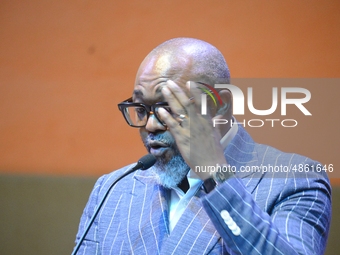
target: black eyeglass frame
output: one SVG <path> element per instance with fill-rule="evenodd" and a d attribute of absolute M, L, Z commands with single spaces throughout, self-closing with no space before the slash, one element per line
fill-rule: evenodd
<path fill-rule="evenodd" d="M 119 109 L 122 113 L 124 118 L 128 124 L 132 127 L 141 128 L 139 127 L 144 127 L 146 126 L 148 121 L 151 114 L 153 114 L 160 123 L 164 126 L 166 126 L 166 124 L 158 117 L 157 108 L 158 107 L 162 107 L 171 113 L 171 110 L 167 102 L 159 102 L 150 106 L 142 103 L 137 103 L 132 101 L 132 97 L 131 97 L 118 104 Z M 138 126 L 132 124 L 129 120 L 125 114 L 125 109 L 132 106 L 136 106 L 143 107 L 146 111 L 147 117 L 146 122 L 144 125 Z"/>

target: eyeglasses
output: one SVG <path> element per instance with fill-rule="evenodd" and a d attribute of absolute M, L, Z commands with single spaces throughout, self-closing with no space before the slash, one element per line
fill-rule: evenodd
<path fill-rule="evenodd" d="M 159 108 L 162 108 L 169 112 L 173 117 L 177 117 L 176 114 L 172 113 L 171 109 L 167 102 L 159 102 L 151 106 L 140 103 L 134 103 L 132 97 L 118 104 L 118 108 L 122 113 L 127 123 L 132 127 L 145 127 L 149 118 L 152 113 L 160 123 L 164 126 L 166 126 L 165 122 L 162 121 L 158 113 Z M 200 82 L 196 82 L 208 88 L 202 92 L 207 93 L 206 91 L 216 94 L 219 98 L 217 91 L 213 89 L 210 85 Z"/>
<path fill-rule="evenodd" d="M 171 113 L 171 110 L 167 102 L 159 102 L 151 106 L 140 103 L 135 103 L 132 101 L 132 97 L 118 104 L 118 108 L 122 113 L 126 121 L 130 126 L 135 127 L 145 127 L 149 118 L 152 113 L 156 118 L 162 125 L 166 126 L 166 125 L 161 119 L 158 113 L 159 108 L 162 108 Z"/>

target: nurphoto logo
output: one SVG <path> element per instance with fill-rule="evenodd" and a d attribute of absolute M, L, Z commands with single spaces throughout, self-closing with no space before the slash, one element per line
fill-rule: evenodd
<path fill-rule="evenodd" d="M 303 105 L 308 102 L 311 100 L 311 94 L 308 89 L 299 87 L 280 87 L 280 97 L 279 94 L 279 90 L 276 86 L 272 88 L 272 106 L 268 109 L 255 109 L 253 101 L 253 87 L 247 87 L 247 106 L 249 111 L 256 116 L 268 116 L 272 114 L 280 107 L 280 116 L 287 116 L 287 105 L 293 105 L 306 116 L 312 116 L 311 112 Z M 200 88 L 203 92 L 201 96 L 201 115 L 207 115 L 207 95 L 211 98 L 217 107 L 217 101 L 221 106 L 223 103 L 216 89 L 228 89 L 233 94 L 233 115 L 236 116 L 245 114 L 245 97 L 243 91 L 237 86 L 229 84 L 215 84 L 213 87 L 206 84 L 200 83 L 206 87 Z M 295 127 L 298 125 L 298 121 L 294 119 L 281 119 L 259 118 L 257 119 L 244 120 L 241 122 L 229 121 L 225 119 L 214 119 L 213 122 L 214 128 L 216 125 L 235 124 L 240 124 L 247 125 L 251 127 L 263 127 L 267 121 L 273 128 L 277 122 L 280 122 L 281 126 L 286 127 Z M 301 98 L 289 98 L 287 94 L 292 93 L 301 95 Z M 279 98 L 280 100 L 280 106 L 279 103 Z"/>

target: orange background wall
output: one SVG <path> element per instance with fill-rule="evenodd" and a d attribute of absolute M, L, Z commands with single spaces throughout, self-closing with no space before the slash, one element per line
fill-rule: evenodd
<path fill-rule="evenodd" d="M 161 42 L 174 37 L 185 36 L 199 38 L 210 42 L 222 51 L 229 65 L 232 77 L 245 78 L 338 78 L 340 73 L 340 1 L 292 0 L 270 1 L 203 0 L 125 1 L 104 0 L 100 1 L 81 0 L 37 1 L 1 0 L 0 8 L 0 173 L 10 173 L 88 175 L 97 176 L 120 167 L 137 159 L 145 153 L 137 131 L 127 126 L 116 106 L 121 101 L 130 96 L 137 68 L 148 52 Z M 333 85 L 327 90 L 317 84 L 312 85 L 312 101 L 310 107 L 314 116 L 299 128 L 292 130 L 249 130 L 256 141 L 309 156 L 325 163 L 340 166 L 338 140 L 339 108 L 337 80 L 333 80 Z"/>

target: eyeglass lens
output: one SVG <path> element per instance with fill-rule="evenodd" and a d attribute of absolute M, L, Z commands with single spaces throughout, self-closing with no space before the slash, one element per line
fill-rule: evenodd
<path fill-rule="evenodd" d="M 129 106 L 124 109 L 124 114 L 130 125 L 141 127 L 146 125 L 148 120 L 148 112 L 145 107 L 141 106 Z M 161 121 L 161 119 L 158 114 L 158 110 L 159 108 L 163 108 L 168 111 L 170 111 L 170 108 L 167 106 L 157 106 L 153 108 L 155 112 L 152 114 L 155 114 L 157 119 L 163 124 L 163 125 L 166 123 L 162 122 Z"/>
<path fill-rule="evenodd" d="M 124 109 L 124 114 L 130 125 L 134 126 L 139 127 L 145 126 L 148 120 L 148 112 L 145 107 L 141 106 L 129 106 Z M 155 107 L 155 113 L 153 114 L 157 114 L 158 110 L 159 107 Z M 160 120 L 159 116 L 157 116 L 157 119 Z"/>
<path fill-rule="evenodd" d="M 144 126 L 147 121 L 147 112 L 145 108 L 141 106 L 129 106 L 124 109 L 124 114 L 130 125 L 137 126 Z"/>

